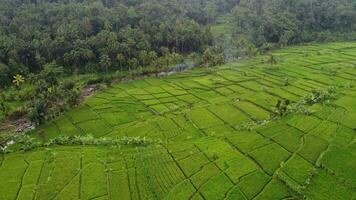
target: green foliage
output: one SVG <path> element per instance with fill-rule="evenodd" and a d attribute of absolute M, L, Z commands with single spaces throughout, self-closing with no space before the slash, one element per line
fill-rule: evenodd
<path fill-rule="evenodd" d="M 330 100 L 335 99 L 336 95 L 336 88 L 334 87 L 330 87 L 324 90 L 313 90 L 312 93 L 307 95 L 303 97 L 302 102 L 302 103 L 310 105 L 317 103 L 328 103 Z"/>
<path fill-rule="evenodd" d="M 278 101 L 275 107 L 275 111 L 279 116 L 283 116 L 283 115 L 287 114 L 287 112 L 289 108 L 288 108 L 290 104 L 290 101 L 288 100 L 283 100 L 285 101 L 279 100 Z"/>
<path fill-rule="evenodd" d="M 236 25 L 235 30 L 235 35 L 239 36 L 243 35 L 256 46 L 265 49 L 266 43 L 271 43 L 281 47 L 301 42 L 320 41 L 318 42 L 334 41 L 341 38 L 349 38 L 341 33 L 349 34 L 351 32 L 355 32 L 355 26 L 351 25 L 355 19 L 355 12 L 351 1 L 335 1 L 331 0 L 317 1 L 313 1 L 287 2 L 275 0 L 270 1 L 248 0 L 241 0 L 232 10 L 232 14 Z M 345 23 L 337 23 L 340 19 Z"/>
<path fill-rule="evenodd" d="M 60 85 L 59 79 L 63 73 L 62 67 L 58 67 L 55 63 L 49 63 L 51 64 L 46 64 L 45 68 L 37 76 L 35 84 L 35 91 L 31 100 L 27 106 L 27 115 L 30 121 L 38 125 L 43 123 L 44 121 L 58 117 L 67 107 L 72 107 L 78 104 L 79 96 L 80 94 L 76 87 L 74 82 L 68 81 Z"/>
<path fill-rule="evenodd" d="M 3 115 L 6 116 L 9 114 L 9 108 L 8 104 L 5 99 L 5 95 L 3 94 L 1 94 L 0 99 L 0 110 Z"/>
<path fill-rule="evenodd" d="M 126 146 L 135 147 L 143 147 L 151 145 L 160 145 L 165 143 L 160 140 L 156 140 L 143 137 L 126 137 L 114 139 L 110 138 L 96 138 L 91 135 L 86 135 L 80 136 L 82 135 L 72 136 L 59 136 L 49 140 L 48 142 L 40 142 L 36 140 L 32 137 L 28 135 L 22 135 L 24 136 L 19 136 L 15 138 L 15 142 L 13 146 L 9 145 L 9 151 L 17 150 L 24 151 L 29 151 L 41 147 L 49 147 L 57 145 L 64 146 L 73 146 L 77 145 L 82 146 L 95 146 L 118 147 Z"/>
<path fill-rule="evenodd" d="M 25 80 L 23 76 L 19 74 L 16 74 L 13 78 L 13 82 L 18 88 L 23 82 L 24 84 Z"/>
<path fill-rule="evenodd" d="M 212 23 L 214 19 L 208 12 L 215 9 L 215 4 L 200 6 L 196 2 L 178 3 L 174 8 L 169 5 L 174 2 L 165 3 L 150 1 L 142 8 L 141 4 L 122 1 L 112 0 L 113 4 L 108 5 L 107 1 L 96 0 L 88 2 L 77 1 L 67 2 L 53 2 L 49 1 L 39 2 L 27 2 L 21 1 L 14 3 L 8 0 L 3 0 L 0 9 L 5 9 L 9 11 L 1 14 L 0 18 L 4 20 L 0 32 L 0 87 L 11 85 L 13 75 L 20 74 L 26 77 L 30 73 L 38 73 L 44 69 L 46 64 L 56 63 L 64 68 L 66 73 L 82 73 L 119 70 L 121 71 L 134 69 L 139 66 L 148 67 L 164 54 L 160 50 L 163 46 L 170 51 L 179 54 L 195 52 L 201 52 L 204 47 L 212 44 L 212 37 L 209 29 L 205 26 L 208 21 Z M 205 9 L 212 5 L 212 9 Z M 16 8 L 23 7 L 21 11 Z M 26 27 L 21 26 L 26 23 Z"/>
<path fill-rule="evenodd" d="M 27 151 L 31 150 L 40 146 L 40 143 L 36 141 L 33 137 L 31 137 L 28 135 L 23 135 L 16 139 L 16 145 L 19 150 L 23 151 Z"/>
<path fill-rule="evenodd" d="M 207 48 L 204 52 L 202 58 L 202 65 L 207 66 L 205 67 L 210 67 L 218 65 L 224 64 L 225 62 L 224 54 L 222 49 L 218 47 L 213 47 L 211 48 Z"/>

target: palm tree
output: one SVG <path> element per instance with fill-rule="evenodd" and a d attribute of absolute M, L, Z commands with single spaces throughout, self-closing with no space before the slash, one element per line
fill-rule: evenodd
<path fill-rule="evenodd" d="M 119 53 L 118 55 L 117 53 L 116 60 L 118 61 L 121 73 L 123 71 L 122 68 L 123 62 L 125 62 L 125 58 L 123 54 Z"/>
<path fill-rule="evenodd" d="M 105 67 L 106 73 L 107 75 L 108 73 L 108 68 L 111 67 L 111 60 L 109 56 L 105 54 L 103 54 L 100 58 L 100 62 L 99 64 L 103 67 Z"/>
<path fill-rule="evenodd" d="M 25 80 L 23 76 L 19 74 L 16 75 L 12 77 L 14 78 L 12 82 L 18 87 L 23 83 L 25 82 Z"/>

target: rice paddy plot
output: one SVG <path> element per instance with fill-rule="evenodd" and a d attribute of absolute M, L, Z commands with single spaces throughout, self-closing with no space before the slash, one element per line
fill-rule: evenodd
<path fill-rule="evenodd" d="M 74 145 L 54 145 L 36 148 L 30 151 L 0 154 L 0 199 L 44 199 L 94 199 L 98 200 L 125 199 L 175 199 L 179 200 L 192 199 L 270 200 L 291 199 L 356 199 L 356 178 L 354 173 L 356 150 L 356 93 L 353 85 L 356 69 L 353 65 L 356 52 L 356 42 L 289 47 L 272 52 L 278 62 L 272 65 L 268 63 L 269 55 L 263 55 L 210 69 L 198 68 L 170 76 L 119 83 L 86 99 L 81 106 L 65 113 L 62 117 L 47 123 L 28 134 L 37 141 L 47 142 L 59 136 L 70 138 L 89 135 L 98 140 L 90 146 Z M 332 85 L 335 91 L 332 97 L 307 104 L 301 100 L 316 90 L 325 90 Z M 138 141 L 154 140 L 154 143 L 119 145 L 110 145 L 110 140 L 134 138 Z M 290 102 L 286 113 L 279 113 L 278 102 Z M 104 145 L 97 141 L 104 141 Z"/>

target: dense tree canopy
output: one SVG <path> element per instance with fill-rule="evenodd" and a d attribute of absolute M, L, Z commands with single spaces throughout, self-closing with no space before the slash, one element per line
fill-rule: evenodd
<path fill-rule="evenodd" d="M 304 42 L 319 41 L 325 41 L 349 38 L 355 40 L 356 22 L 356 2 L 352 0 L 263 0 L 240 0 L 238 4 L 234 7 L 232 12 L 235 20 L 235 31 L 236 35 L 243 35 L 248 37 L 255 45 L 260 46 L 267 42 L 277 44 L 281 46 Z"/>
<path fill-rule="evenodd" d="M 166 48 L 170 51 L 184 54 L 192 52 L 202 52 L 204 47 L 212 44 L 212 39 L 208 28 L 204 26 L 209 17 L 195 12 L 201 12 L 192 8 L 189 12 L 183 6 L 177 6 L 175 1 L 154 1 L 150 2 L 140 1 L 115 1 L 111 0 L 97 1 L 24 1 L 1 0 L 0 9 L 0 35 L 1 85 L 9 84 L 13 75 L 20 72 L 25 73 L 31 72 L 36 73 L 40 71 L 46 63 L 55 62 L 59 65 L 64 67 L 67 72 L 105 71 L 112 69 L 136 67 L 136 63 L 132 59 L 136 58 L 139 65 L 151 64 L 153 58 L 163 55 L 162 48 Z"/>
<path fill-rule="evenodd" d="M 213 38 L 210 27 L 218 22 L 219 17 L 228 15 L 232 16 L 233 36 L 234 43 L 247 49 L 245 54 L 250 55 L 252 50 L 256 47 L 286 46 L 291 44 L 314 41 L 327 41 L 339 39 L 352 39 L 356 28 L 356 3 L 350 0 L 213 0 L 0 0 L 0 88 L 11 84 L 14 75 L 19 74 L 26 76 L 30 73 L 38 73 L 43 70 L 45 64 L 54 62 L 59 66 L 63 66 L 66 73 L 106 72 L 112 70 L 130 70 L 140 66 L 152 65 L 162 63 L 158 59 L 165 54 L 164 50 L 185 55 L 192 52 L 203 53 L 207 47 L 213 45 Z"/>

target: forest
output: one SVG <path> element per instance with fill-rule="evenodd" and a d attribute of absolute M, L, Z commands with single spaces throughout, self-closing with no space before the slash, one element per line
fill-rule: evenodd
<path fill-rule="evenodd" d="M 50 65 L 63 68 L 65 74 L 88 73 L 135 69 L 139 67 L 155 66 L 159 68 L 167 63 L 174 63 L 177 59 L 169 59 L 167 54 L 177 53 L 186 56 L 192 53 L 202 54 L 210 46 L 221 44 L 215 42 L 210 27 L 218 23 L 218 17 L 229 15 L 229 21 L 233 28 L 231 43 L 243 53 L 250 55 L 247 51 L 254 51 L 265 50 L 299 43 L 336 41 L 354 38 L 356 29 L 355 20 L 356 3 L 351 0 L 300 0 L 296 1 L 274 0 L 171 0 L 158 1 L 150 0 L 65 0 L 61 1 L 49 0 L 0 0 L 0 87 L 4 88 L 12 84 L 13 76 L 19 74 L 28 78 L 31 74 L 37 74 L 44 69 L 46 65 Z"/>

